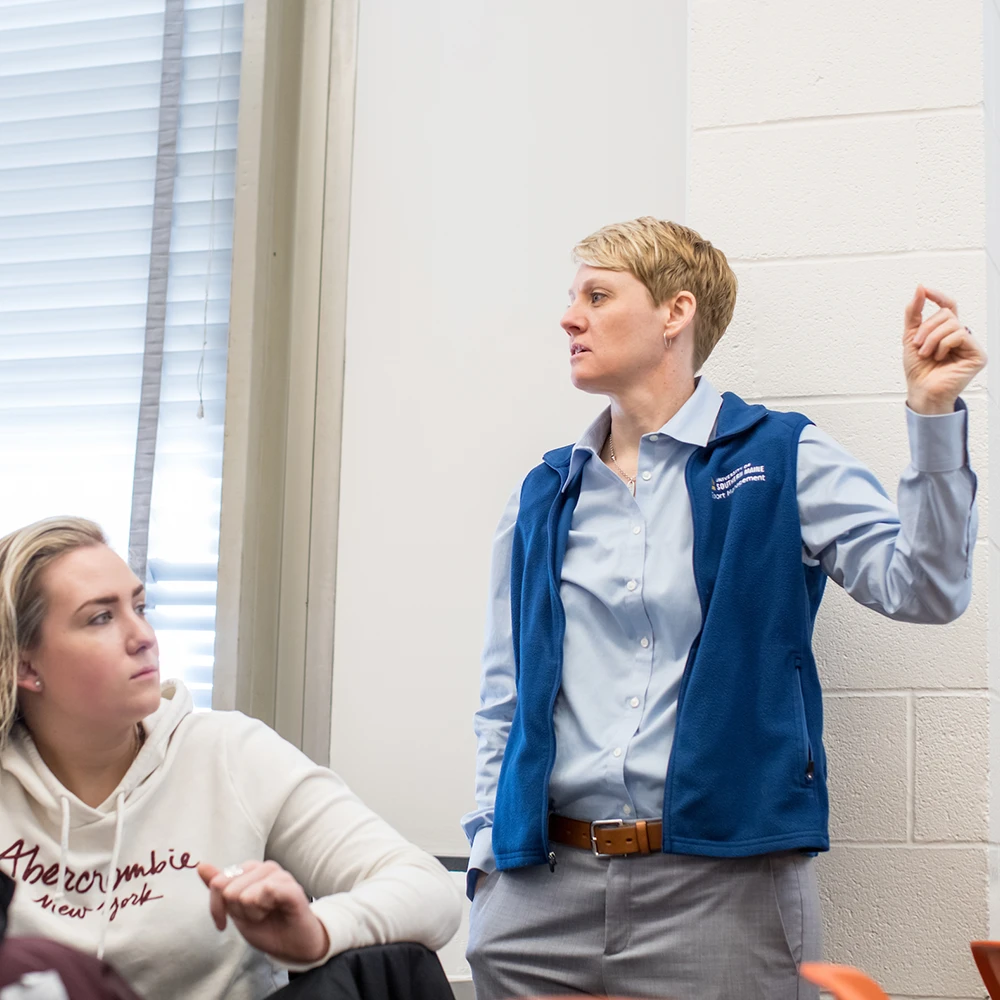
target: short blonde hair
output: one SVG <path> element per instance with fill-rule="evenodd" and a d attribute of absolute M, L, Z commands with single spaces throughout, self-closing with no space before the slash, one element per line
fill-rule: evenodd
<path fill-rule="evenodd" d="M 13 532 L 0 539 L 0 751 L 5 746 L 17 716 L 17 690 L 18 668 L 23 652 L 31 649 L 38 643 L 47 608 L 46 596 L 41 584 L 41 577 L 45 569 L 60 556 L 77 549 L 108 543 L 101 528 L 89 520 L 70 517 L 55 517 L 36 522 Z"/>
<path fill-rule="evenodd" d="M 701 368 L 722 336 L 732 319 L 737 293 L 737 280 L 724 254 L 693 230 L 673 222 L 646 217 L 606 226 L 582 240 L 574 247 L 573 256 L 577 263 L 617 271 L 627 271 L 644 284 L 657 306 L 684 289 L 694 294 L 697 304 L 694 336 L 695 344 L 694 359 L 695 371 Z"/>

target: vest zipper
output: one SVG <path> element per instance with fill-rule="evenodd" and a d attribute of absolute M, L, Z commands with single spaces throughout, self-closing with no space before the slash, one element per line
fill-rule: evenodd
<path fill-rule="evenodd" d="M 554 764 L 556 752 L 553 713 L 561 683 L 562 661 L 562 642 L 565 636 L 565 614 L 559 589 L 560 581 L 556 577 L 554 564 L 547 561 L 550 591 L 554 590 L 556 599 L 554 606 L 560 619 L 559 633 L 563 638 L 560 643 L 559 652 L 559 665 L 549 702 L 547 716 L 549 723 L 550 749 L 543 790 L 544 801 L 542 811 L 542 842 L 550 872 L 554 873 L 556 862 L 555 852 L 550 849 L 548 834 L 549 796 L 549 784 Z M 560 505 L 558 501 L 562 494 L 560 489 L 547 518 L 548 538 L 557 538 L 556 531 L 565 503 Z M 554 560 L 555 550 L 551 554 Z"/>
<path fill-rule="evenodd" d="M 664 794 L 662 818 L 662 851 L 669 853 L 671 849 L 670 839 L 671 831 L 669 820 L 674 753 L 678 740 L 681 725 L 683 702 L 692 666 L 699 647 L 707 612 L 702 585 L 699 579 L 696 555 L 699 543 L 697 522 L 692 513 L 692 566 L 699 603 L 702 625 L 689 650 L 678 690 L 675 725 L 671 751 L 668 758 L 664 786 Z M 696 449 L 688 458 L 685 464 L 685 485 L 690 496 L 692 492 L 690 476 L 693 461 L 700 449 Z"/>

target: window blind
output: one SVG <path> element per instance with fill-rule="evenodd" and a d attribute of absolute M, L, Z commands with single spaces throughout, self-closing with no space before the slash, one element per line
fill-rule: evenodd
<path fill-rule="evenodd" d="M 0 0 L 0 469 L 0 533 L 53 514 L 79 514 L 101 522 L 118 552 L 127 553 L 135 483 L 133 478 L 151 268 L 161 267 L 166 277 L 162 368 L 149 510 L 147 568 L 149 616 L 158 632 L 164 676 L 180 676 L 189 684 L 200 707 L 210 707 L 214 638 L 215 599 L 242 8 L 238 0 L 183 0 L 174 176 L 166 260 L 152 258 L 166 0 Z"/>

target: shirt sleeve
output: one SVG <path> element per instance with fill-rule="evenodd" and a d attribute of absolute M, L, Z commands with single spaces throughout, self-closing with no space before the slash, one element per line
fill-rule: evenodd
<path fill-rule="evenodd" d="M 816 565 L 860 603 L 896 620 L 920 623 L 946 623 L 958 617 L 967 607 L 971 594 L 971 563 L 978 522 L 975 501 L 977 482 L 967 460 L 967 409 L 960 399 L 953 414 L 924 416 L 906 408 L 911 460 L 898 482 L 898 506 L 889 499 L 874 474 L 822 430 L 810 425 L 803 430 L 799 443 L 797 485 L 804 560 Z"/>
<path fill-rule="evenodd" d="M 520 489 L 510 496 L 494 538 L 491 561 L 489 596 L 486 618 L 486 633 L 482 661 L 480 704 L 475 716 L 474 725 L 477 738 L 476 797 L 477 808 L 462 818 L 462 825 L 471 846 L 466 894 L 472 899 L 478 873 L 494 871 L 495 863 L 492 847 L 493 812 L 498 779 L 517 699 L 510 602 L 510 575 L 512 540 L 519 508 Z"/>
<path fill-rule="evenodd" d="M 280 963 L 294 970 L 313 968 L 346 949 L 396 942 L 418 942 L 435 951 L 455 934 L 461 917 L 461 900 L 450 875 L 436 859 L 411 843 L 360 801 L 336 773 L 316 764 L 262 723 L 249 719 L 239 733 L 238 746 L 230 746 L 227 761 L 247 816 L 266 840 L 265 857 L 287 870 L 314 900 L 310 906 L 327 931 L 330 943 L 327 953 L 313 964 Z"/>

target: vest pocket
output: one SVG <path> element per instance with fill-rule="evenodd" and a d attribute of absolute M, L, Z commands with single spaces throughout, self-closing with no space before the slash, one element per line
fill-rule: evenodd
<path fill-rule="evenodd" d="M 795 673 L 795 692 L 797 700 L 802 748 L 803 774 L 803 782 L 810 787 L 814 784 L 815 776 L 815 763 L 812 746 L 809 736 L 805 708 L 801 674 L 802 662 L 801 657 L 797 653 L 794 657 Z"/>

